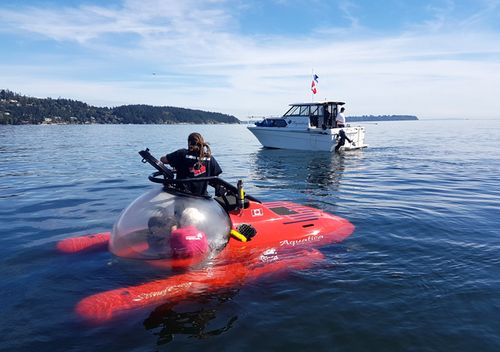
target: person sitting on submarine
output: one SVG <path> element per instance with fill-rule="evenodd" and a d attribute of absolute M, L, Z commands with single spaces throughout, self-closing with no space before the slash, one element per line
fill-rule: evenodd
<path fill-rule="evenodd" d="M 193 132 L 188 137 L 188 149 L 181 148 L 160 158 L 161 162 L 169 165 L 175 168 L 177 174 L 176 178 L 181 179 L 201 177 L 216 176 L 221 174 L 222 170 L 215 158 L 213 157 L 209 146 L 200 133 Z M 177 186 L 183 191 L 187 191 L 195 195 L 199 195 L 203 196 L 207 195 L 207 189 L 208 181 L 202 182 L 186 182 Z"/>

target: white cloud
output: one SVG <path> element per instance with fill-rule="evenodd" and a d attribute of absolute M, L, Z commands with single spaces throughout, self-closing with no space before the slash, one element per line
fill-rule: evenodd
<path fill-rule="evenodd" d="M 448 117 L 461 116 L 471 108 L 471 101 L 482 102 L 474 107 L 475 117 L 496 117 L 499 106 L 492 92 L 500 90 L 500 47 L 491 44 L 500 42 L 498 33 L 472 28 L 472 24 L 480 23 L 487 10 L 482 10 L 463 19 L 450 20 L 448 14 L 454 6 L 451 1 L 446 8 L 435 9 L 434 20 L 390 36 L 350 40 L 336 28 L 300 37 L 267 36 L 251 37 L 238 34 L 238 24 L 223 1 L 203 2 L 190 1 L 128 0 L 120 7 L 83 6 L 76 8 L 27 8 L 22 11 L 0 8 L 0 21 L 5 23 L 4 32 L 32 34 L 59 42 L 76 42 L 86 53 L 86 58 L 69 63 L 66 70 L 60 68 L 60 59 L 42 61 L 39 67 L 14 66 L 0 63 L 4 87 L 29 95 L 44 96 L 62 96 L 83 100 L 91 103 L 108 101 L 110 105 L 126 103 L 141 103 L 190 107 L 236 114 L 241 119 L 248 115 L 279 114 L 288 103 L 311 99 L 309 90 L 311 67 L 320 77 L 318 99 L 342 99 L 348 102 L 351 114 L 380 114 L 401 113 L 416 114 L 422 117 Z M 110 75 L 92 80 L 72 77 L 68 72 L 75 69 L 84 72 L 113 70 L 122 67 L 136 68 L 142 64 L 145 70 L 128 79 Z M 364 30 L 350 2 L 344 2 L 343 12 L 351 21 L 350 29 L 359 32 Z M 490 10 L 497 3 L 490 3 Z"/>

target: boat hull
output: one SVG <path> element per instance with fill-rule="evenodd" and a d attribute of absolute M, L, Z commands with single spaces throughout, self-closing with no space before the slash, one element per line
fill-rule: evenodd
<path fill-rule="evenodd" d="M 251 126 L 246 127 L 251 131 L 263 146 L 267 148 L 319 151 L 325 151 L 330 152 L 334 151 L 338 141 L 338 137 L 340 129 L 328 129 L 324 130 L 319 128 L 310 128 L 306 130 L 293 129 L 289 128 Z M 365 135 L 365 131 L 364 127 L 347 127 L 343 129 L 349 139 L 353 141 L 353 144 L 346 141 L 344 146 L 341 147 L 342 150 L 351 150 L 364 148 L 368 146 L 364 143 Z"/>

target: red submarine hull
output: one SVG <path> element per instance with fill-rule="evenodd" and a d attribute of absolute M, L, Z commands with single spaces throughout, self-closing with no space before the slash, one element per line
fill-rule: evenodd
<path fill-rule="evenodd" d="M 85 320 L 98 323 L 106 322 L 126 312 L 167 302 L 178 302 L 202 292 L 212 292 L 222 288 L 235 286 L 262 276 L 287 270 L 300 270 L 309 268 L 323 258 L 323 254 L 314 248 L 340 242 L 353 233 L 354 225 L 345 219 L 322 211 L 318 209 L 286 201 L 269 202 L 263 203 L 249 201 L 248 207 L 228 212 L 233 228 L 237 229 L 240 224 L 250 225 L 256 230 L 256 234 L 250 241 L 244 242 L 231 237 L 225 248 L 213 259 L 202 258 L 186 259 L 164 259 L 148 261 L 151 265 L 162 268 L 187 268 L 186 272 L 135 286 L 120 288 L 91 295 L 81 300 L 76 307 L 77 314 Z M 110 238 L 110 232 L 65 239 L 57 243 L 58 250 L 65 253 L 72 253 L 106 248 Z"/>

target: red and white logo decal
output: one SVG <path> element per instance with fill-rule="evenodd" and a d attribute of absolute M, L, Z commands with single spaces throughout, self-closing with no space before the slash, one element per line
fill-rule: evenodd
<path fill-rule="evenodd" d="M 263 216 L 264 214 L 263 215 L 263 210 L 259 208 L 257 209 L 252 209 L 251 214 L 252 217 Z"/>

